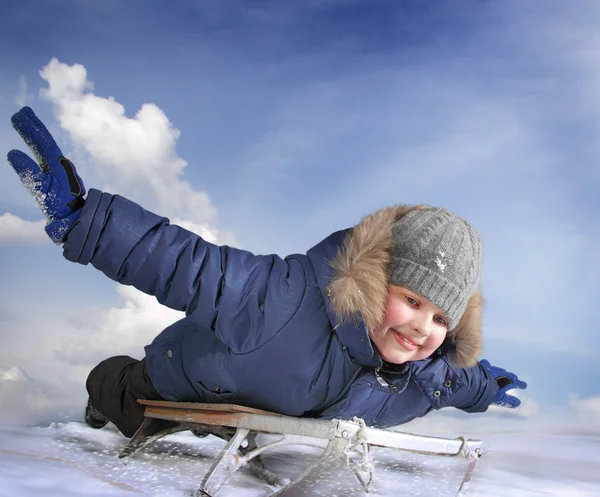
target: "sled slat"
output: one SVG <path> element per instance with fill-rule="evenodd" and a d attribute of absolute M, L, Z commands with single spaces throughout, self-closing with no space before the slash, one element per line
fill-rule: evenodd
<path fill-rule="evenodd" d="M 278 413 L 239 405 L 233 404 L 215 403 L 217 404 L 205 403 L 182 402 L 164 401 L 159 401 L 140 399 L 137 402 L 146 406 L 150 406 L 180 410 L 208 411 L 231 412 L 241 412 L 274 416 L 285 416 Z"/>
<path fill-rule="evenodd" d="M 159 407 L 147 405 L 145 411 L 145 417 L 155 418 L 184 423 L 194 423 L 217 426 L 226 426 L 247 429 L 263 433 L 289 434 L 327 439 L 335 438 L 337 422 L 333 421 L 328 421 L 288 417 L 269 413 L 259 414 L 244 412 L 192 410 L 183 408 Z"/>

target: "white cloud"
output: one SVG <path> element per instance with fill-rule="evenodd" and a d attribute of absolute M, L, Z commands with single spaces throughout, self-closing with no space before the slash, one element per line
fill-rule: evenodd
<path fill-rule="evenodd" d="M 41 386 L 34 381 L 20 367 L 13 367 L 8 369 L 0 369 L 0 423 L 4 424 L 21 425 L 27 425 L 34 424 L 45 418 L 53 406 L 51 401 Z"/>
<path fill-rule="evenodd" d="M 45 220 L 35 221 L 26 221 L 10 213 L 6 213 L 0 216 L 0 245 L 13 244 L 36 244 L 51 243 L 44 230 L 45 224 Z"/>
<path fill-rule="evenodd" d="M 115 355 L 129 355 L 139 359 L 143 358 L 143 346 L 149 344 L 157 334 L 167 326 L 184 315 L 180 312 L 174 311 L 158 303 L 155 298 L 138 291 L 133 287 L 119 285 L 116 290 L 124 302 L 122 306 L 108 309 L 88 308 L 72 311 L 67 317 L 70 327 L 79 331 L 77 337 L 71 336 L 59 342 L 59 348 L 55 350 L 55 357 L 71 365 L 83 365 L 91 367 L 105 358 Z"/>
<path fill-rule="evenodd" d="M 83 149 L 91 158 L 97 174 L 106 181 L 111 190 L 125 195 L 143 199 L 147 207 L 156 209 L 160 214 L 170 217 L 177 217 L 193 223 L 205 225 L 207 230 L 212 231 L 207 224 L 215 222 L 216 210 L 205 191 L 194 190 L 181 176 L 187 163 L 176 154 L 175 147 L 180 134 L 159 107 L 151 103 L 144 104 L 132 119 L 126 116 L 124 107 L 112 97 L 104 98 L 91 93 L 95 85 L 87 79 L 87 70 L 80 64 L 70 66 L 54 58 L 39 73 L 48 84 L 48 88 L 41 91 L 42 95 L 54 105 L 58 121 L 61 127 L 69 133 L 75 145 Z"/>
<path fill-rule="evenodd" d="M 576 412 L 578 421 L 582 424 L 591 429 L 596 429 L 600 430 L 600 395 L 582 398 L 575 396 L 571 398 L 571 406 Z"/>

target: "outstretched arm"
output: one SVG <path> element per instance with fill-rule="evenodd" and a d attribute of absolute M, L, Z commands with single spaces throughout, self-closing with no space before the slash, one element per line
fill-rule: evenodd
<path fill-rule="evenodd" d="M 213 329 L 234 351 L 242 352 L 257 346 L 281 329 L 300 306 L 306 286 L 303 266 L 296 258 L 284 260 L 274 255 L 260 256 L 225 246 L 217 246 L 153 213 L 120 196 L 91 190 L 84 202 L 85 188 L 73 165 L 64 156 L 46 128 L 27 106 L 12 117 L 13 125 L 33 152 L 37 163 L 20 151 L 11 151 L 7 158 L 48 219 L 46 230 L 54 242 L 63 243 L 64 255 L 70 261 L 92 265 L 114 280 L 155 296 L 162 304 L 184 312 L 199 324 Z"/>
<path fill-rule="evenodd" d="M 148 211 L 126 198 L 91 189 L 80 218 L 69 235 L 64 246 L 64 255 L 68 260 L 82 264 L 91 264 L 112 279 L 122 284 L 131 285 L 144 292 L 155 296 L 159 302 L 171 308 L 183 311 L 205 326 L 228 329 L 244 326 L 255 330 L 266 313 L 271 313 L 269 327 L 282 326 L 299 305 L 304 291 L 304 274 L 301 264 L 295 259 L 284 260 L 275 255 L 258 256 L 246 251 L 224 246 L 218 246 L 183 228 L 169 223 L 168 219 Z M 273 299 L 277 305 L 270 305 Z"/>

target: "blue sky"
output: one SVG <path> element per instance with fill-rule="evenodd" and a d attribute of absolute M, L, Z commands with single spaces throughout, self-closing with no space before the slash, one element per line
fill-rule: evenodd
<path fill-rule="evenodd" d="M 600 399 L 600 339 L 597 308 L 599 231 L 597 225 L 599 169 L 600 79 L 600 4 L 584 0 L 573 10 L 569 2 L 463 1 L 320 0 L 191 2 L 26 0 L 0 7 L 0 149 L 23 148 L 10 125 L 10 115 L 26 102 L 45 120 L 90 187 L 121 193 L 222 243 L 231 243 L 259 253 L 302 253 L 332 231 L 352 225 L 377 208 L 396 203 L 427 203 L 446 207 L 469 219 L 484 236 L 485 358 L 520 374 L 530 385 L 526 395 L 545 412 Z M 0 370 L 17 366 L 66 403 L 82 401 L 84 376 L 95 362 L 110 354 L 127 353 L 138 356 L 160 327 L 176 317 L 92 270 L 66 262 L 42 233 L 37 210 L 8 165 L 0 170 Z"/>

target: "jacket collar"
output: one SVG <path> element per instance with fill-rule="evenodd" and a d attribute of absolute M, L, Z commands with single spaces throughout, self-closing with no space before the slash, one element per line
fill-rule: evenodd
<path fill-rule="evenodd" d="M 341 230 L 334 233 L 308 251 L 307 255 L 313 266 L 329 319 L 336 334 L 342 345 L 347 348 L 352 358 L 362 365 L 378 368 L 383 364 L 379 354 L 372 345 L 364 319 L 359 316 L 355 319 L 347 320 L 337 313 L 334 306 L 334 300 L 329 285 L 334 275 L 334 270 L 330 263 L 336 256 L 349 230 Z"/>

